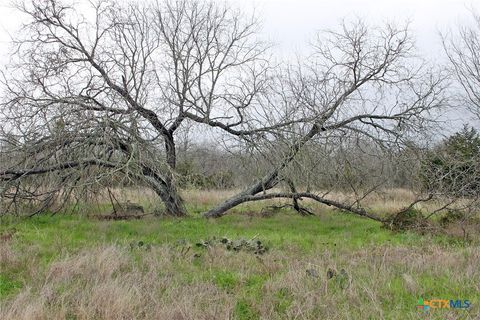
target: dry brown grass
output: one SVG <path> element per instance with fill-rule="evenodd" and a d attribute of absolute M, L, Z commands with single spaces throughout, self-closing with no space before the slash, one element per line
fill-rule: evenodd
<path fill-rule="evenodd" d="M 361 200 L 361 206 L 373 212 L 382 216 L 391 214 L 399 211 L 407 207 L 418 198 L 412 190 L 398 188 L 378 190 L 369 194 Z M 180 191 L 181 195 L 184 200 L 189 211 L 193 213 L 198 213 L 203 212 L 227 199 L 241 191 L 241 189 L 213 190 L 207 190 L 189 189 Z M 145 208 L 145 213 L 159 213 L 163 212 L 163 205 L 158 197 L 151 189 L 145 188 L 111 188 L 110 191 L 113 196 L 114 200 L 120 203 L 124 203 L 128 201 L 140 204 Z M 83 213 L 90 214 L 108 214 L 112 213 L 111 200 L 108 190 L 107 189 L 96 192 L 95 197 L 88 206 L 81 206 Z M 291 202 L 287 199 L 272 199 L 259 202 L 253 202 L 245 203 L 233 209 L 232 212 L 254 212 L 259 213 L 264 206 L 279 205 Z M 324 194 L 327 199 L 338 201 L 348 204 L 355 204 L 355 196 L 353 193 L 337 191 L 331 191 L 327 193 L 323 191 L 317 191 L 318 194 Z M 428 212 L 432 212 L 441 207 L 447 202 L 443 201 L 436 201 L 432 200 L 427 202 L 420 202 L 415 205 L 415 208 Z M 310 199 L 304 199 L 303 203 L 317 212 L 323 211 L 331 209 Z M 456 205 L 460 206 L 469 202 L 459 200 Z M 268 192 L 278 192 L 283 191 L 280 189 L 273 189 Z"/>
<path fill-rule="evenodd" d="M 222 301 L 226 296 L 211 284 L 202 282 L 182 285 L 171 263 L 172 253 L 159 249 L 152 252 L 153 259 L 147 257 L 142 265 L 136 264 L 127 249 L 116 246 L 102 246 L 70 255 L 52 263 L 44 272 L 36 272 L 33 281 L 34 286 L 25 288 L 6 304 L 2 304 L 0 319 L 64 319 L 68 317 L 78 319 L 216 319 L 218 312 L 227 307 Z M 212 299 L 217 302 L 218 306 L 206 303 Z M 221 310 L 217 310 L 219 306 L 223 306 Z"/>
<path fill-rule="evenodd" d="M 260 258 L 244 252 L 234 254 L 219 247 L 212 248 L 201 259 L 205 273 L 197 277 L 192 255 L 185 256 L 170 246 L 155 247 L 151 250 L 133 253 L 127 248 L 116 245 L 105 245 L 67 255 L 51 263 L 45 270 L 39 270 L 33 263 L 29 266 L 33 278 L 31 283 L 10 299 L 1 303 L 0 319 L 213 319 L 232 319 L 243 285 L 258 275 L 265 279 L 259 289 L 262 298 L 245 298 L 251 308 L 263 319 L 386 319 L 385 308 L 378 302 L 390 300 L 393 306 L 401 302 L 388 287 L 392 285 L 402 286 L 413 296 L 422 295 L 425 284 L 420 276 L 427 273 L 431 277 L 441 279 L 447 274 L 457 283 L 464 283 L 470 278 L 475 289 L 480 293 L 480 248 L 471 248 L 461 254 L 438 246 L 431 246 L 429 250 L 387 246 L 334 255 L 328 250 L 309 255 L 302 255 L 294 250 L 285 252 L 275 251 Z M 222 270 L 234 273 L 237 277 L 234 285 L 224 288 L 215 281 L 215 275 L 207 270 Z M 327 268 L 348 270 L 348 277 L 342 289 L 335 279 L 328 279 L 326 273 Z M 318 270 L 318 278 L 308 276 L 305 271 L 308 267 Z M 442 313 L 450 319 L 464 318 L 461 313 Z M 11 252 L 3 248 L 7 255 L 2 255 L 2 259 L 12 260 Z M 404 319 L 414 319 L 414 313 L 404 315 Z"/>
<path fill-rule="evenodd" d="M 389 211 L 402 208 L 415 200 L 415 195 L 411 190 L 397 188 L 393 189 L 385 190 L 369 194 L 362 202 L 368 207 L 377 208 L 383 208 Z M 190 189 L 186 190 L 182 190 L 181 194 L 187 204 L 192 203 L 198 205 L 205 205 L 209 206 L 217 204 L 225 200 L 241 191 L 241 189 L 213 190 L 203 190 Z M 150 203 L 156 200 L 156 194 L 147 188 L 114 188 L 110 190 L 116 199 L 120 202 L 124 202 L 128 200 L 139 203 Z M 333 200 L 349 202 L 354 200 L 353 194 L 345 192 L 333 191 L 328 193 L 326 197 Z M 97 200 L 102 203 L 108 203 L 110 199 L 106 190 L 97 194 Z M 271 192 L 277 192 L 282 191 L 279 189 L 272 189 Z M 278 202 L 277 200 L 266 202 Z"/>
<path fill-rule="evenodd" d="M 368 195 L 360 202 L 362 206 L 382 215 L 397 212 L 407 207 L 417 199 L 416 194 L 411 190 L 399 188 L 384 190 L 379 190 Z M 213 206 L 233 195 L 241 191 L 240 189 L 232 189 L 228 190 L 212 190 L 208 191 L 196 190 L 186 190 L 181 193 L 187 203 L 191 203 L 200 204 L 206 206 Z M 355 197 L 352 193 L 336 191 L 330 191 L 325 197 L 329 199 L 346 203 L 355 203 Z M 414 207 L 427 212 L 431 212 L 445 204 L 441 201 L 430 201 L 428 202 L 420 202 Z M 303 203 L 318 210 L 325 210 L 325 206 L 320 205 L 309 199 L 305 199 Z M 282 204 L 290 201 L 288 200 L 275 199 L 277 200 L 268 200 L 263 202 L 263 205 Z M 248 203 L 243 205 L 244 208 L 255 210 L 262 206 L 254 203 Z M 270 192 L 276 192 L 281 190 L 274 189 Z M 324 192 L 320 191 L 316 193 L 322 194 Z"/>
<path fill-rule="evenodd" d="M 241 191 L 241 189 L 230 189 L 226 190 L 186 190 L 181 193 L 183 197 L 187 203 L 192 203 L 204 205 L 212 205 L 220 202 L 232 196 Z"/>

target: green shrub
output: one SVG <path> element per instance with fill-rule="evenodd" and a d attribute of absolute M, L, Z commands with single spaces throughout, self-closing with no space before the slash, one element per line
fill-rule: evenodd
<path fill-rule="evenodd" d="M 445 215 L 441 217 L 440 222 L 443 225 L 447 225 L 461 220 L 465 218 L 465 214 L 462 211 L 458 210 L 451 209 L 450 211 L 449 209 Z"/>
<path fill-rule="evenodd" d="M 479 163 L 480 157 L 480 137 L 477 131 L 473 128 L 466 126 L 461 131 L 456 133 L 445 140 L 439 145 L 428 153 L 422 164 L 420 176 L 424 188 L 428 190 L 439 191 L 454 196 L 476 196 L 480 190 L 480 167 Z"/>
<path fill-rule="evenodd" d="M 421 211 L 417 209 L 413 208 L 409 208 L 409 209 L 401 211 L 387 219 L 384 226 L 392 230 L 400 231 L 404 230 L 424 228 L 427 224 L 427 222 Z"/>

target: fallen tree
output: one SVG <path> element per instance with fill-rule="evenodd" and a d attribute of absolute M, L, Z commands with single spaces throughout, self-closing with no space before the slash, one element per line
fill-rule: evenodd
<path fill-rule="evenodd" d="M 372 144 L 387 150 L 392 147 L 405 145 L 410 135 L 421 132 L 427 127 L 434 112 L 444 105 L 444 77 L 440 74 L 433 74 L 413 57 L 413 45 L 406 28 L 398 28 L 388 25 L 381 29 L 369 29 L 360 21 L 350 25 L 345 24 L 339 33 L 332 31 L 319 36 L 318 40 L 309 59 L 289 73 L 288 86 L 290 91 L 289 104 L 298 105 L 309 112 L 309 121 L 305 121 L 302 127 L 292 127 L 293 134 L 283 140 L 273 144 L 272 148 L 285 151 L 268 153 L 276 155 L 276 161 L 263 177 L 240 193 L 204 213 L 206 217 L 219 217 L 226 214 L 228 210 L 244 202 L 280 197 L 293 198 L 309 197 L 321 203 L 330 205 L 378 220 L 364 211 L 355 209 L 352 205 L 333 201 L 311 193 L 265 193 L 283 181 L 288 181 L 288 169 L 297 158 L 298 154 L 310 144 L 321 143 L 317 139 L 339 135 L 367 140 Z M 311 168 L 303 167 L 295 172 L 299 175 L 308 172 Z M 359 196 L 352 202 L 357 204 L 366 195 Z M 372 192 L 370 187 L 367 192 Z"/>

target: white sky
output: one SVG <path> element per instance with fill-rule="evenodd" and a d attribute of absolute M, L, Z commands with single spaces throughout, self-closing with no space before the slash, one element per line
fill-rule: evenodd
<path fill-rule="evenodd" d="M 460 23 L 468 23 L 470 16 L 469 9 L 474 8 L 480 11 L 480 0 L 313 0 L 218 0 L 231 2 L 235 7 L 240 7 L 248 11 L 254 9 L 263 22 L 265 38 L 277 44 L 276 53 L 284 57 L 289 57 L 306 49 L 309 40 L 312 40 L 316 30 L 331 29 L 337 27 L 343 18 L 352 19 L 359 17 L 364 19 L 371 25 L 392 21 L 400 23 L 411 21 L 411 26 L 420 54 L 433 60 L 444 59 L 439 37 L 439 31 L 446 31 Z M 22 16 L 10 7 L 11 0 L 0 0 L 0 69 L 9 61 L 7 55 L 10 38 L 21 23 Z M 451 116 L 462 122 L 464 115 L 457 114 Z M 88 0 L 78 0 L 75 2 L 85 4 Z"/>
<path fill-rule="evenodd" d="M 379 24 L 392 21 L 400 23 L 411 21 L 411 27 L 417 41 L 417 46 L 422 53 L 431 57 L 435 57 L 441 48 L 438 34 L 440 30 L 444 31 L 469 19 L 469 8 L 480 7 L 480 0 L 365 0 L 236 0 L 236 4 L 242 3 L 248 8 L 256 7 L 261 17 L 263 17 L 265 33 L 271 39 L 280 44 L 281 50 L 290 53 L 294 50 L 301 51 L 317 30 L 336 28 L 343 18 L 352 19 L 358 17 L 363 18 L 370 24 Z"/>
<path fill-rule="evenodd" d="M 395 21 L 401 23 L 408 20 L 412 22 L 412 28 L 416 36 L 418 49 L 427 56 L 436 57 L 440 49 L 438 31 L 447 29 L 454 26 L 459 22 L 463 22 L 469 18 L 468 9 L 473 7 L 480 8 L 480 0 L 320 0 L 228 0 L 235 6 L 250 10 L 254 8 L 264 23 L 264 33 L 267 38 L 278 44 L 277 51 L 289 55 L 297 52 L 301 52 L 317 30 L 335 28 L 343 18 L 350 18 L 361 17 L 373 24 L 385 21 Z M 5 56 L 8 51 L 9 34 L 13 34 L 21 22 L 22 16 L 15 12 L 10 6 L 11 0 L 0 0 L 0 61 L 0 65 L 6 62 Z M 78 4 L 88 0 L 77 0 Z"/>

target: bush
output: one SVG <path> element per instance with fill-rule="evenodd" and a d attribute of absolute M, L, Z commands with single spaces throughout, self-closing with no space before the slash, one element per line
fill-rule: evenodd
<path fill-rule="evenodd" d="M 468 196 L 477 195 L 480 191 L 480 167 L 479 163 L 480 157 L 480 137 L 477 131 L 473 128 L 469 129 L 466 125 L 463 130 L 453 135 L 444 141 L 432 151 L 428 152 L 425 160 L 422 165 L 421 178 L 425 189 L 433 191 L 439 191 L 451 196 L 470 197 Z"/>
<path fill-rule="evenodd" d="M 448 210 L 446 214 L 440 219 L 440 224 L 444 225 L 445 226 L 452 223 L 462 220 L 465 218 L 465 214 L 462 211 L 458 210 L 450 209 L 452 210 Z"/>
<path fill-rule="evenodd" d="M 402 211 L 392 216 L 385 222 L 384 226 L 391 230 L 400 231 L 415 229 L 422 229 L 428 226 L 428 223 L 420 210 L 414 208 L 410 208 L 407 210 Z"/>

